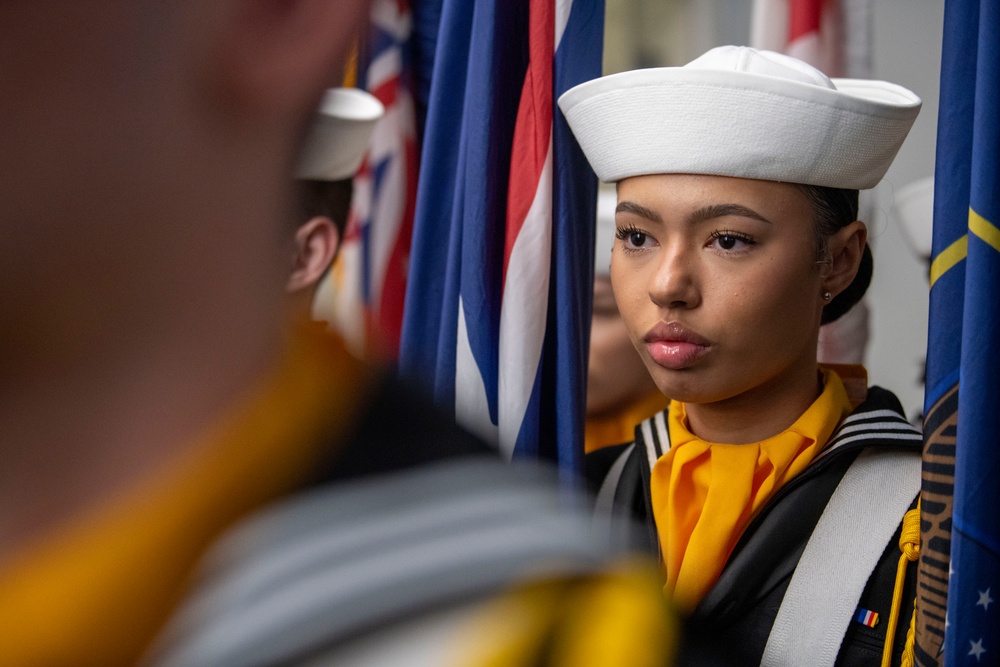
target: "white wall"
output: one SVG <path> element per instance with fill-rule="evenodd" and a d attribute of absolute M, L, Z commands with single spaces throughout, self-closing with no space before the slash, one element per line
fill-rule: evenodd
<path fill-rule="evenodd" d="M 933 175 L 940 70 L 943 9 L 941 0 L 878 0 L 874 3 L 873 60 L 873 77 L 888 80 L 910 88 L 923 99 L 923 108 L 898 156 L 883 182 L 874 192 L 879 214 L 870 223 L 875 261 L 875 273 L 870 291 L 872 314 L 872 337 L 866 362 L 872 383 L 882 385 L 896 392 L 911 418 L 922 410 L 923 390 L 921 375 L 925 355 L 928 306 L 927 268 L 912 252 L 897 223 L 891 217 L 896 191 L 920 178 Z"/>

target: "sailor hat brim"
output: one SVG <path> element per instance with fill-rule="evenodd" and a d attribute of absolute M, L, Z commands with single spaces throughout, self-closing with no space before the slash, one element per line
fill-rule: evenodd
<path fill-rule="evenodd" d="M 633 176 L 664 173 L 710 174 L 855 189 L 873 188 L 884 176 L 920 110 L 921 100 L 907 88 L 883 81 L 829 78 L 804 63 L 781 54 L 740 47 L 718 47 L 686 66 L 635 70 L 580 83 L 557 100 L 572 130 L 600 180 L 611 183 Z"/>
<path fill-rule="evenodd" d="M 295 174 L 297 179 L 335 181 L 351 178 L 359 168 L 364 158 L 375 125 L 385 112 L 384 106 L 378 99 L 363 90 L 352 88 L 334 88 L 326 91 L 319 107 L 299 161 Z"/>

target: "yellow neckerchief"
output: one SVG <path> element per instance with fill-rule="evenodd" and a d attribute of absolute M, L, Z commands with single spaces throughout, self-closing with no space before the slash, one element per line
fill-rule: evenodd
<path fill-rule="evenodd" d="M 234 520 L 303 484 L 331 454 L 331 445 L 355 411 L 371 377 L 335 338 L 302 329 L 277 366 L 177 459 L 122 494 L 83 511 L 68 524 L 32 543 L 0 567 L 0 664 L 35 666 L 134 664 L 181 597 L 195 562 L 215 537 Z"/>
<path fill-rule="evenodd" d="M 485 667 L 505 667 L 509 665 L 547 665 L 553 667 L 602 667 L 620 665 L 632 667 L 662 667 L 673 664 L 678 648 L 679 631 L 677 618 L 657 590 L 655 561 L 620 561 L 600 572 L 584 575 L 540 579 L 517 586 L 473 610 L 457 632 L 446 664 Z"/>
<path fill-rule="evenodd" d="M 786 430 L 761 442 L 736 445 L 708 443 L 689 432 L 684 403 L 671 403 L 667 422 L 672 448 L 657 460 L 652 471 L 651 482 L 652 507 L 666 570 L 665 594 L 683 611 L 691 611 L 717 580 L 742 531 L 755 512 L 782 486 L 805 468 L 824 446 L 839 423 L 850 413 L 852 406 L 839 375 L 833 370 L 821 369 L 824 389 L 810 407 Z"/>
<path fill-rule="evenodd" d="M 658 388 L 611 414 L 587 419 L 585 427 L 585 452 L 588 453 L 607 446 L 630 442 L 634 439 L 635 425 L 665 409 L 671 401 L 658 390 Z"/>

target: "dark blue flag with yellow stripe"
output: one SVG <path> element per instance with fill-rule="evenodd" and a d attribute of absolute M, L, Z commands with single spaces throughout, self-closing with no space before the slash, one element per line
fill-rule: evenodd
<path fill-rule="evenodd" d="M 1000 20 L 1000 3 L 990 0 L 949 0 L 945 6 L 941 93 L 935 183 L 935 200 L 925 412 L 925 446 L 922 497 L 922 548 L 919 581 L 916 654 L 917 664 L 1000 665 L 1000 510 L 1000 238 Z"/>

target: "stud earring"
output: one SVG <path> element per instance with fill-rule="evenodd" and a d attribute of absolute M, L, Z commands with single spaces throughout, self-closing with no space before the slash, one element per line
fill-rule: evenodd
<path fill-rule="evenodd" d="M 824 301 L 830 301 L 832 297 L 832 295 L 829 291 L 825 291 L 824 293 L 823 291 L 822 297 Z"/>

